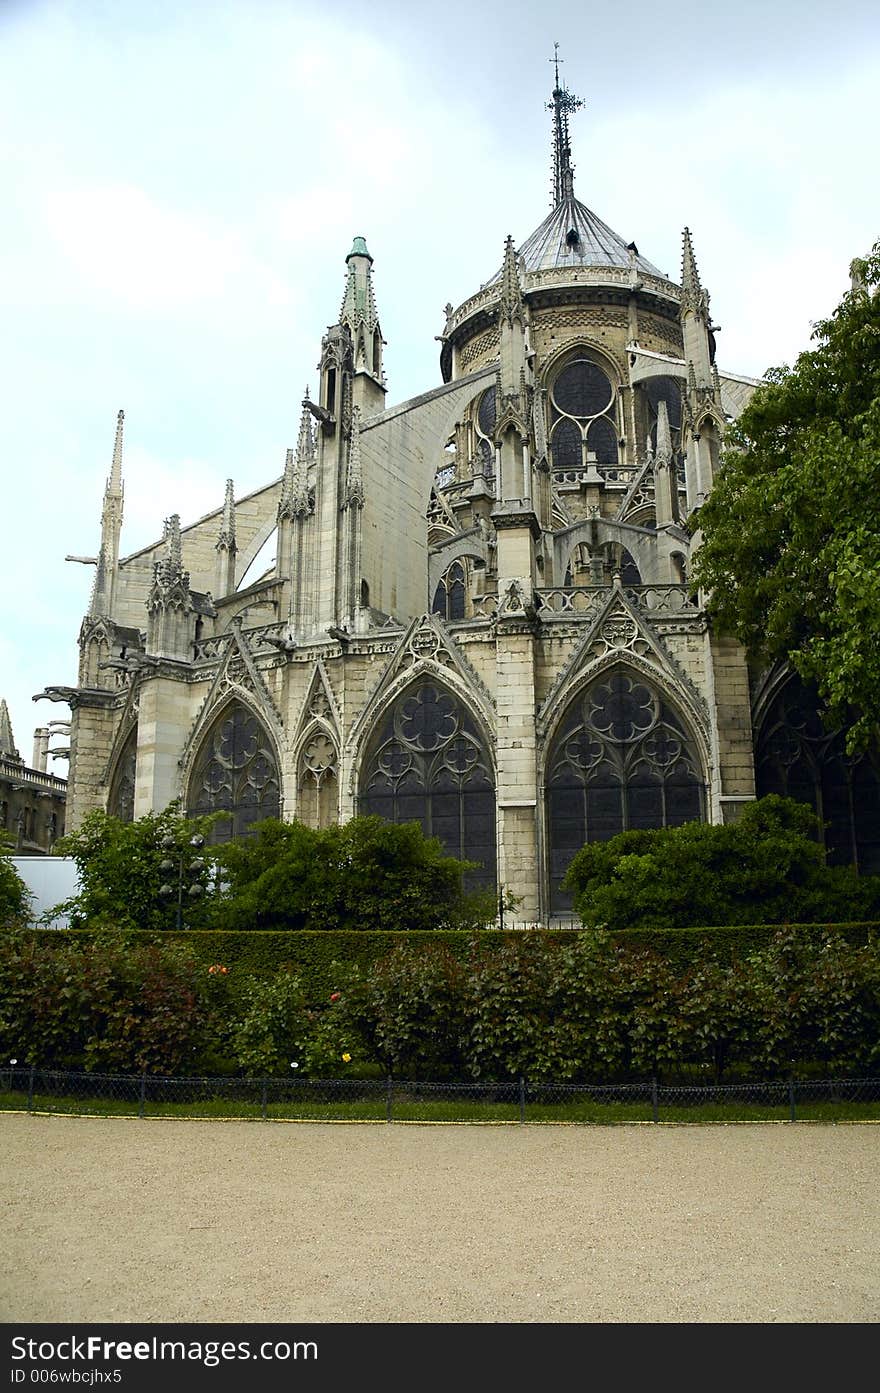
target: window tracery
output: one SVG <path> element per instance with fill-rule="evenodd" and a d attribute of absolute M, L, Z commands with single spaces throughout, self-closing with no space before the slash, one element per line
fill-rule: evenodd
<path fill-rule="evenodd" d="M 839 731 L 829 732 L 820 719 L 816 692 L 793 676 L 774 698 L 761 725 L 756 742 L 756 791 L 759 797 L 773 792 L 811 805 L 823 825 L 820 833 L 829 864 L 855 864 L 863 873 L 880 874 L 880 759 L 877 752 L 852 756 L 846 755 L 844 735 Z"/>
<path fill-rule="evenodd" d="M 268 734 L 259 719 L 240 702 L 232 702 L 214 722 L 207 734 L 195 762 L 189 788 L 188 815 L 194 816 L 221 810 L 229 813 L 230 817 L 219 820 L 211 830 L 209 840 L 214 843 L 232 840 L 247 835 L 254 824 L 266 818 L 280 816 L 280 779 L 277 764 Z"/>
<path fill-rule="evenodd" d="M 124 822 L 134 821 L 134 809 L 136 778 L 137 727 L 134 727 L 126 738 L 115 768 L 109 792 L 107 809 L 109 814 Z"/>
<path fill-rule="evenodd" d="M 431 608 L 433 613 L 448 621 L 461 620 L 465 619 L 466 577 L 464 565 L 460 561 L 456 561 L 447 570 L 441 578 L 435 590 Z"/>
<path fill-rule="evenodd" d="M 618 433 L 615 409 L 615 393 L 610 379 L 603 369 L 583 353 L 568 360 L 552 381 L 549 394 L 552 460 L 554 469 L 581 469 L 592 463 L 615 466 L 618 462 Z"/>
<path fill-rule="evenodd" d="M 424 678 L 404 691 L 385 715 L 368 749 L 361 778 L 359 808 L 362 813 L 375 813 L 395 823 L 418 821 L 426 835 L 438 837 L 448 854 L 480 864 L 469 880 L 475 886 L 494 886 L 496 877 L 495 789 L 491 762 L 473 716 L 450 690 Z"/>
<path fill-rule="evenodd" d="M 697 750 L 683 723 L 656 689 L 641 676 L 621 669 L 598 679 L 570 703 L 550 748 L 545 781 L 549 846 L 551 909 L 570 908 L 571 898 L 560 887 L 572 856 L 587 842 L 604 841 L 625 830 L 676 826 L 705 816 L 705 789 Z"/>

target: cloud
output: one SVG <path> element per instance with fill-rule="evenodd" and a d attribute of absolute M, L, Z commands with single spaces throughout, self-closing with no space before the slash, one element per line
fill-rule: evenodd
<path fill-rule="evenodd" d="M 47 191 L 45 198 L 45 220 L 51 236 L 77 276 L 79 294 L 91 300 L 96 293 L 111 298 L 118 308 L 156 315 L 180 314 L 203 302 L 232 302 L 245 296 L 275 306 L 288 306 L 293 301 L 291 287 L 247 248 L 241 231 L 208 216 L 159 205 L 144 189 L 128 184 L 98 184 Z"/>

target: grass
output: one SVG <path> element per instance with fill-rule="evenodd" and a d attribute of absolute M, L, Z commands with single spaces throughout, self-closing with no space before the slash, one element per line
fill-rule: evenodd
<path fill-rule="evenodd" d="M 142 1115 L 137 1100 L 61 1096 L 35 1092 L 31 1110 L 37 1113 L 116 1117 L 264 1119 L 262 1102 L 218 1097 L 176 1103 L 145 1100 Z M 398 1095 L 393 1098 L 393 1122 L 438 1123 L 518 1124 L 521 1120 L 518 1102 L 478 1102 L 467 1099 L 423 1099 Z M 523 1120 L 530 1124 L 617 1125 L 627 1123 L 652 1123 L 653 1115 L 650 1102 L 597 1102 L 586 1099 L 561 1103 L 527 1103 Z M 324 1102 L 304 1099 L 269 1102 L 264 1113 L 267 1120 L 342 1121 L 386 1121 L 386 1100 L 384 1094 L 365 1099 Z M 788 1106 L 732 1102 L 680 1106 L 660 1105 L 658 1119 L 662 1123 L 694 1124 L 790 1121 Z M 880 1103 L 806 1102 L 797 1102 L 797 1121 L 834 1123 L 880 1121 Z M 28 1098 L 24 1091 L 0 1091 L 0 1111 L 27 1112 Z"/>

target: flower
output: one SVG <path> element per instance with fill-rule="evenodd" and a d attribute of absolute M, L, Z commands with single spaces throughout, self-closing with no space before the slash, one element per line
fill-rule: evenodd
<path fill-rule="evenodd" d="M 329 998 L 330 1002 L 334 1002 L 340 999 L 341 995 L 340 991 L 334 991 Z"/>
<path fill-rule="evenodd" d="M 224 975 L 228 975 L 228 968 L 221 964 L 216 964 L 209 967 L 208 971 L 210 975 L 214 975 L 219 974 Z"/>
<path fill-rule="evenodd" d="M 351 1055 L 347 1052 L 343 1052 L 341 1056 L 343 1062 L 348 1063 L 351 1061 Z"/>
<path fill-rule="evenodd" d="M 10 1058 L 9 1062 L 11 1066 L 15 1066 L 18 1062 L 17 1058 Z"/>
<path fill-rule="evenodd" d="M 299 1066 L 297 1061 L 291 1061 L 290 1064 L 291 1069 L 297 1069 Z"/>

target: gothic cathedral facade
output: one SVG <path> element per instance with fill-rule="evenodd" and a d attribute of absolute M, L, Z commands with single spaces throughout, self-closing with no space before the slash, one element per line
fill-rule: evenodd
<path fill-rule="evenodd" d="M 389 408 L 371 254 L 359 236 L 347 256 L 342 312 L 321 341 L 319 393 L 303 402 L 298 438 L 279 478 L 238 501 L 229 480 L 223 508 L 188 527 L 172 516 L 155 546 L 121 557 L 123 415 L 119 415 L 91 603 L 81 628 L 78 686 L 45 689 L 73 707 L 67 825 L 74 829 L 92 808 L 136 818 L 178 799 L 192 813 L 224 809 L 217 836 L 239 836 L 268 815 L 320 824 L 362 813 L 418 822 L 452 853 L 477 863 L 476 882 L 513 891 L 525 920 L 545 923 L 570 907 L 561 880 L 576 848 L 624 829 L 731 820 L 757 792 L 780 791 L 812 801 L 829 824 L 833 854 L 877 870 L 880 849 L 859 838 L 857 781 L 874 775 L 845 761 L 811 715 L 808 696 L 781 670 L 750 677 L 741 647 L 715 633 L 688 585 L 689 558 L 699 541 L 686 522 L 711 488 L 726 425 L 743 407 L 755 382 L 717 367 L 709 303 L 686 228 L 679 284 L 670 280 L 575 197 L 567 115 L 577 104 L 557 79 L 552 101 L 555 197 L 550 214 L 518 248 L 509 237 L 495 276 L 448 315 L 441 341 L 441 385 Z M 276 560 L 255 580 L 248 572 L 274 534 Z"/>

